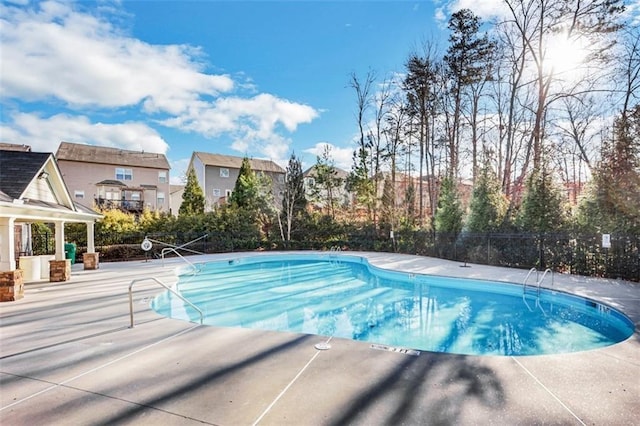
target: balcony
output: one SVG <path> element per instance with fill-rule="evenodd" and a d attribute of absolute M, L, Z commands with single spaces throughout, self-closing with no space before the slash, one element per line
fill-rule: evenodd
<path fill-rule="evenodd" d="M 115 209 L 119 209 L 126 212 L 135 213 L 139 213 L 143 211 L 144 204 L 144 200 L 135 200 L 127 199 L 115 200 L 111 200 L 103 198 L 95 198 L 95 205 L 99 208 L 103 210 Z"/>

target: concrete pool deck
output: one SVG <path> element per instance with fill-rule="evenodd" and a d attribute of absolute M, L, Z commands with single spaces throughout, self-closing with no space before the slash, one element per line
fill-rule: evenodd
<path fill-rule="evenodd" d="M 331 338 L 331 349 L 320 351 L 313 346 L 329 338 L 311 335 L 205 326 L 161 317 L 149 308 L 149 300 L 163 289 L 151 281 L 137 282 L 134 287 L 135 328 L 129 328 L 128 286 L 134 279 L 154 276 L 171 285 L 176 282 L 174 267 L 185 264 L 177 258 L 165 261 L 102 263 L 99 270 L 87 271 L 74 264 L 71 280 L 63 283 L 35 282 L 26 284 L 25 297 L 19 301 L 0 304 L 0 425 L 160 424 L 165 425 L 213 424 L 218 425 L 299 425 L 556 424 L 635 425 L 640 423 L 640 284 L 556 274 L 554 287 L 604 302 L 626 313 L 636 325 L 636 333 L 626 341 L 606 348 L 570 354 L 516 357 L 470 356 L 423 352 L 418 356 L 372 349 L 370 343 Z M 500 280 L 521 283 L 528 271 L 479 265 L 460 267 L 460 263 L 409 255 L 345 252 L 365 256 L 376 266 L 413 272 Z M 189 257 L 191 262 L 235 258 L 256 253 L 231 253 Z"/>

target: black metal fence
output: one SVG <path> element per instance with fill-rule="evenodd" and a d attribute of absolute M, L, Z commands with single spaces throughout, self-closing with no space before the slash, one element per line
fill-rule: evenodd
<path fill-rule="evenodd" d="M 394 239 L 380 233 L 368 232 L 353 233 L 330 237 L 316 238 L 312 235 L 286 242 L 279 239 L 261 240 L 247 234 L 215 232 L 190 245 L 190 249 L 205 253 L 262 250 L 328 250 L 335 246 L 345 250 L 355 250 L 414 254 L 474 263 L 521 268 L 552 269 L 556 271 L 582 275 L 624 279 L 640 282 L 640 235 L 611 235 L 611 248 L 603 248 L 601 235 L 571 234 L 517 234 L 513 233 L 463 234 L 456 235 L 444 233 L 422 232 L 394 232 Z M 96 236 L 95 244 L 101 261 L 118 261 L 160 256 L 163 245 L 157 244 L 147 253 L 140 246 L 145 236 L 177 247 L 202 236 L 201 234 L 182 233 L 145 234 L 141 233 L 123 234 L 111 233 Z M 33 234 L 33 254 L 52 254 L 55 250 L 52 233 Z M 76 243 L 78 258 L 86 251 L 86 232 L 75 234 L 66 234 L 67 241 Z"/>

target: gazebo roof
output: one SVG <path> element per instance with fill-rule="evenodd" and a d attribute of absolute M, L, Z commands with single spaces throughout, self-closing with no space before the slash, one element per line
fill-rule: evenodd
<path fill-rule="evenodd" d="M 19 221 L 39 221 L 62 220 L 72 222 L 93 222 L 103 217 L 91 209 L 78 203 L 74 202 L 63 180 L 58 166 L 52 153 L 29 152 L 6 150 L 0 150 L 0 217 L 11 217 Z"/>

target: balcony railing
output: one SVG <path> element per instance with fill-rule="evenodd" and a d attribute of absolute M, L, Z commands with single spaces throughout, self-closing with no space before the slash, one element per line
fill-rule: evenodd
<path fill-rule="evenodd" d="M 110 200 L 102 198 L 95 198 L 95 205 L 101 209 L 118 209 L 129 212 L 140 212 L 143 210 L 144 202 L 143 200 Z"/>

